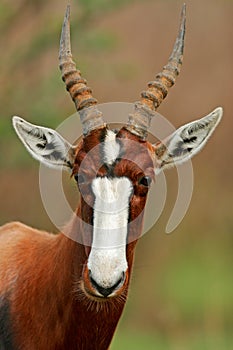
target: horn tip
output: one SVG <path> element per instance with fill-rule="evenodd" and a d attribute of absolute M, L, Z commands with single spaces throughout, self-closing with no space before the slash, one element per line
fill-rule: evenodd
<path fill-rule="evenodd" d="M 65 17 L 65 18 L 69 20 L 70 16 L 70 7 L 71 7 L 69 3 L 66 8 Z"/>
<path fill-rule="evenodd" d="M 184 48 L 184 43 L 186 28 L 186 4 L 185 2 L 182 6 L 180 21 L 180 27 L 176 42 L 175 41 L 174 50 L 172 54 L 172 57 L 178 53 L 183 54 Z"/>
<path fill-rule="evenodd" d="M 186 3 L 183 3 L 181 11 L 181 18 L 185 18 L 186 16 Z"/>
<path fill-rule="evenodd" d="M 182 6 L 181 15 L 181 24 L 184 28 L 185 27 L 186 17 L 186 4 L 185 2 Z"/>
<path fill-rule="evenodd" d="M 66 8 L 64 19 L 63 26 L 65 26 L 69 25 L 70 19 L 70 4 L 68 4 Z"/>
<path fill-rule="evenodd" d="M 182 8 L 182 13 L 184 13 L 185 15 L 186 9 L 186 3 L 183 3 Z"/>
<path fill-rule="evenodd" d="M 66 8 L 63 24 L 61 34 L 60 40 L 59 59 L 60 60 L 62 59 L 64 55 L 67 55 L 67 53 L 70 53 L 70 13 L 70 4 L 68 4 Z"/>

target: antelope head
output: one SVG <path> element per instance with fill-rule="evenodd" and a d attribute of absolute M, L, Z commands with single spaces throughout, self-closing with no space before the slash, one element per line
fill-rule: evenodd
<path fill-rule="evenodd" d="M 135 103 L 135 109 L 124 126 L 119 130 L 111 130 L 109 126 L 105 124 L 102 114 L 98 109 L 96 99 L 92 96 L 92 92 L 73 61 L 71 52 L 69 23 L 70 11 L 68 6 L 65 16 L 61 35 L 59 59 L 62 77 L 79 113 L 83 130 L 82 140 L 76 145 L 72 145 L 55 131 L 44 127 L 33 125 L 18 117 L 13 117 L 13 125 L 20 139 L 34 158 L 51 167 L 64 167 L 70 170 L 77 183 L 81 196 L 81 201 L 77 210 L 77 217 L 81 218 L 82 224 L 77 234 L 85 246 L 86 258 L 81 279 L 82 289 L 89 298 L 105 298 L 115 297 L 123 293 L 127 288 L 132 264 L 134 248 L 142 229 L 144 209 L 151 183 L 159 172 L 173 165 L 181 163 L 189 159 L 202 149 L 218 124 L 222 115 L 222 109 L 218 108 L 203 118 L 182 126 L 167 138 L 153 145 L 146 140 L 151 119 L 179 75 L 183 59 L 185 28 L 185 4 L 182 9 L 180 27 L 171 56 L 161 73 L 157 74 L 154 81 L 149 82 L 146 90 L 141 93 L 140 101 Z"/>

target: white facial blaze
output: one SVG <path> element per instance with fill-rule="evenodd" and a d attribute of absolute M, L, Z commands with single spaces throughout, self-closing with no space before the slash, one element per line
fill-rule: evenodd
<path fill-rule="evenodd" d="M 119 155 L 120 151 L 120 145 L 116 140 L 116 135 L 113 131 L 109 130 L 108 130 L 105 138 L 104 145 L 104 159 L 107 164 L 111 165 L 116 159 Z"/>
<path fill-rule="evenodd" d="M 129 202 L 132 191 L 132 185 L 129 179 L 125 177 L 119 178 L 111 178 L 104 177 L 94 179 L 92 185 L 93 192 L 95 196 L 93 230 L 93 237 L 92 248 L 88 260 L 88 268 L 91 272 L 92 277 L 101 287 L 108 288 L 114 285 L 121 277 L 123 272 L 127 271 L 126 248 L 127 231 L 129 210 Z"/>

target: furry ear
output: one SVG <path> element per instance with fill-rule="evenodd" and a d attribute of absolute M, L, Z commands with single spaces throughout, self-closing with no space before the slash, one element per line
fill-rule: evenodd
<path fill-rule="evenodd" d="M 159 173 L 161 169 L 164 169 L 168 167 L 173 165 L 182 163 L 189 159 L 200 151 L 206 143 L 220 121 L 223 113 L 221 106 L 209 114 L 201 119 L 192 122 L 185 125 L 181 127 L 168 137 L 154 146 L 157 163 L 156 172 Z"/>
<path fill-rule="evenodd" d="M 42 163 L 48 166 L 58 168 L 64 166 L 72 169 L 74 158 L 74 147 L 59 134 L 54 130 L 45 127 L 37 126 L 27 122 L 23 119 L 14 115 L 12 122 L 15 130 L 18 136 L 26 148 L 33 157 L 38 160 Z"/>

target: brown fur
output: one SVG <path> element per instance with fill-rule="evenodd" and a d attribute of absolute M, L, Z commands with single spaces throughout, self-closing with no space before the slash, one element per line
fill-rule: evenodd
<path fill-rule="evenodd" d="M 0 296 L 7 296 L 10 303 L 10 309 L 11 331 L 16 350 L 54 350 L 64 349 L 107 350 L 109 346 L 126 301 L 133 262 L 136 242 L 141 232 L 143 217 L 139 215 L 144 207 L 148 190 L 137 184 L 138 177 L 144 174 L 152 174 L 153 162 L 146 142 L 141 142 L 139 138 L 122 129 L 117 137 L 122 141 L 125 155 L 130 159 L 135 159 L 140 167 L 131 161 L 123 159 L 116 163 L 113 169 L 113 176 L 128 176 L 133 183 L 134 191 L 130 205 L 130 220 L 134 222 L 129 227 L 127 251 L 128 269 L 125 282 L 117 293 L 115 297 L 104 299 L 91 296 L 92 287 L 88 276 L 86 263 L 89 254 L 92 237 L 91 229 L 83 231 L 82 222 L 92 223 L 92 209 L 82 197 L 76 215 L 64 230 L 65 234 L 54 235 L 34 229 L 17 222 L 0 227 Z M 81 142 L 77 148 L 73 174 L 80 170 L 80 165 L 88 180 L 81 192 L 90 197 L 89 205 L 93 200 L 90 189 L 90 180 L 97 176 L 105 176 L 107 172 L 106 167 L 99 167 L 100 161 L 100 150 L 98 146 L 107 131 L 103 128 L 93 132 Z M 127 142 L 130 138 L 138 143 L 138 148 L 131 149 Z M 84 221 L 79 221 L 76 217 L 80 217 Z M 66 236 L 75 238 L 75 241 Z M 83 245 L 77 241 L 86 243 Z"/>
<path fill-rule="evenodd" d="M 90 349 L 107 350 L 124 306 L 127 294 L 128 282 L 121 295 L 113 299 L 97 301 L 86 296 L 80 286 L 82 275 L 83 267 L 87 259 L 83 245 L 76 243 L 62 234 L 56 236 L 33 229 L 20 223 L 11 223 L 0 228 L 0 272 L 1 282 L 0 287 L 1 293 L 7 294 L 11 304 L 11 311 L 12 327 L 16 348 L 25 350 L 64 349 Z M 129 245 L 127 251 L 127 256 L 131 272 L 134 247 Z"/>

